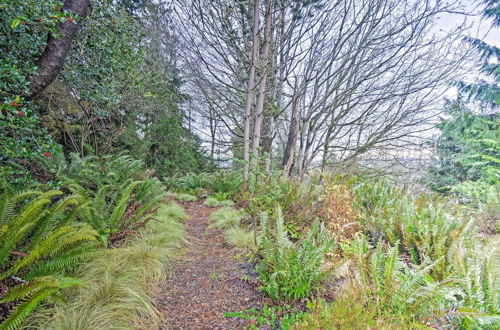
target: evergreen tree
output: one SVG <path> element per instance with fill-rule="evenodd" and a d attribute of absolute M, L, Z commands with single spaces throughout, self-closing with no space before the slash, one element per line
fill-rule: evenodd
<path fill-rule="evenodd" d="M 497 108 L 500 104 L 500 48 L 489 44 L 482 40 L 475 38 L 467 37 L 466 41 L 475 47 L 479 54 L 481 63 L 480 72 L 484 77 L 472 84 L 462 83 L 459 84 L 460 90 L 470 97 L 468 99 L 480 101 L 481 104 L 489 108 Z M 482 12 L 482 16 L 486 19 L 492 19 L 492 28 L 500 27 L 500 2 L 497 0 L 483 0 L 482 2 L 485 6 Z"/>

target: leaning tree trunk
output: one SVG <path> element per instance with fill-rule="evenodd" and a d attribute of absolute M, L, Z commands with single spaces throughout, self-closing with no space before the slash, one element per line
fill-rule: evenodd
<path fill-rule="evenodd" d="M 62 9 L 65 12 L 78 16 L 76 21 L 69 19 L 63 23 L 59 23 L 56 27 L 58 37 L 55 37 L 53 33 L 49 33 L 48 41 L 44 51 L 36 64 L 38 68 L 36 74 L 30 77 L 30 89 L 27 98 L 33 98 L 40 94 L 44 89 L 52 83 L 62 68 L 71 46 L 72 41 L 75 36 L 79 26 L 89 7 L 91 0 L 65 0 Z"/>

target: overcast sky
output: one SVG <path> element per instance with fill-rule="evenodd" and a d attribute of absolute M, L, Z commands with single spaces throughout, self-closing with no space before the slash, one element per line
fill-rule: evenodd
<path fill-rule="evenodd" d="M 491 20 L 484 20 L 481 16 L 481 11 L 484 7 L 480 1 L 476 0 L 462 0 L 457 2 L 461 5 L 464 14 L 451 14 L 443 15 L 435 28 L 441 30 L 449 30 L 455 26 L 461 24 L 465 21 L 467 25 L 471 25 L 471 28 L 469 32 L 470 36 L 483 39 L 490 44 L 500 47 L 500 28 L 491 28 Z"/>

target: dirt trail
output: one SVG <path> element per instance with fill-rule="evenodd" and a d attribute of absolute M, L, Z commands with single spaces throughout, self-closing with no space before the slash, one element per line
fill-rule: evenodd
<path fill-rule="evenodd" d="M 244 310 L 252 307 L 260 308 L 264 297 L 255 286 L 255 281 L 252 280 L 251 267 L 243 261 L 243 257 L 236 257 L 238 252 L 225 245 L 223 234 L 220 230 L 209 227 L 208 217 L 215 209 L 209 208 L 198 203 L 184 203 L 182 204 L 190 218 L 186 222 L 188 236 L 191 246 L 176 267 L 175 273 L 166 284 L 158 300 L 158 306 L 166 319 L 167 325 L 166 329 L 239 329 L 249 324 L 242 320 L 224 317 L 224 313 Z"/>

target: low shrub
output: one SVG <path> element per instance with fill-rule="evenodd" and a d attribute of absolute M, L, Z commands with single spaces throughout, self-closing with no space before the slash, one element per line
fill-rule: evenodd
<path fill-rule="evenodd" d="M 276 207 L 274 230 L 270 228 L 266 215 L 261 216 L 261 226 L 262 232 L 259 243 L 259 253 L 261 257 L 255 270 L 259 273 L 259 278 L 263 284 L 261 288 L 272 300 L 294 300 L 308 297 L 313 290 L 317 289 L 320 281 L 326 273 L 322 268 L 321 264 L 326 254 L 333 246 L 333 241 L 326 232 L 321 229 L 318 220 L 313 223 L 306 237 L 303 241 L 296 243 L 291 242 L 285 230 L 283 217 L 281 213 L 281 209 Z"/>
<path fill-rule="evenodd" d="M 224 317 L 237 318 L 254 322 L 250 328 L 251 329 L 255 329 L 263 327 L 269 327 L 273 329 L 291 329 L 298 321 L 302 320 L 307 316 L 306 312 L 300 310 L 296 307 L 292 308 L 289 304 L 284 307 L 278 306 L 269 306 L 265 303 L 261 310 L 258 310 L 254 308 L 237 312 L 228 312 L 224 313 Z"/>
<path fill-rule="evenodd" d="M 384 181 L 379 181 L 374 183 L 364 182 L 354 187 L 360 220 L 365 232 L 375 241 L 382 240 L 398 248 L 399 252 L 408 255 L 412 263 L 419 265 L 424 263 L 429 259 L 438 263 L 432 272 L 436 279 L 443 279 L 448 271 L 445 262 L 445 257 L 452 242 L 453 233 L 458 229 L 461 221 L 459 217 L 451 213 L 453 210 L 450 206 L 443 202 L 432 200 L 423 196 L 412 196 L 400 188 L 395 187 Z"/>
<path fill-rule="evenodd" d="M 299 322 L 296 326 L 297 329 L 308 329 L 312 330 L 321 329 L 401 329 L 401 321 L 389 313 L 385 314 L 380 314 L 374 305 L 360 292 L 359 288 L 353 286 L 343 295 L 334 300 L 332 303 L 327 303 L 323 300 L 313 303 L 303 321 Z"/>
<path fill-rule="evenodd" d="M 233 197 L 239 192 L 243 182 L 242 174 L 238 172 L 220 171 L 209 175 L 207 182 L 207 188 L 217 194 L 225 194 L 226 196 Z"/>
<path fill-rule="evenodd" d="M 220 228 L 226 228 L 240 225 L 240 222 L 244 215 L 244 213 L 240 210 L 235 209 L 231 207 L 224 207 L 215 211 L 210 215 L 209 220 L 215 227 Z"/>
<path fill-rule="evenodd" d="M 430 274 L 439 261 L 427 262 L 418 266 L 405 263 L 399 256 L 397 247 L 386 245 L 380 240 L 374 248 L 369 244 L 366 236 L 358 234 L 347 249 L 349 254 L 354 258 L 357 272 L 355 278 L 356 284 L 378 315 L 386 315 L 390 313 L 398 321 L 408 325 L 426 322 L 437 322 L 439 318 L 446 316 L 442 309 L 448 305 L 448 296 L 456 286 L 458 281 L 451 279 L 440 282 L 435 281 Z"/>
<path fill-rule="evenodd" d="M 354 207 L 354 204 L 351 193 L 346 185 L 334 184 L 326 184 L 321 208 L 319 212 L 320 217 L 325 224 L 326 229 L 330 231 L 340 241 L 352 239 L 353 235 L 360 229 L 358 221 L 358 214 Z"/>
<path fill-rule="evenodd" d="M 179 179 L 180 187 L 185 190 L 193 190 L 205 188 L 207 185 L 209 175 L 206 173 L 201 173 L 197 174 L 193 173 L 188 173 L 183 177 Z"/>
<path fill-rule="evenodd" d="M 230 200 L 219 200 L 213 197 L 209 197 L 204 201 L 203 205 L 210 207 L 229 207 L 234 206 L 234 202 Z"/>
<path fill-rule="evenodd" d="M 99 234 L 101 239 L 105 245 L 112 244 L 114 240 L 122 238 L 124 232 L 139 230 L 148 222 L 153 219 L 152 214 L 164 201 L 165 195 L 163 190 L 158 180 L 153 177 L 144 181 L 127 181 L 114 192 L 111 186 L 100 186 L 96 192 L 88 193 L 82 187 L 75 184 L 70 188 L 92 202 L 90 206 L 82 210 L 82 219 L 91 225 Z"/>
<path fill-rule="evenodd" d="M 252 218 L 257 219 L 260 213 L 264 212 L 272 216 L 275 210 L 275 206 L 279 205 L 285 218 L 285 223 L 286 229 L 293 239 L 298 239 L 301 235 L 310 225 L 319 214 L 322 206 L 322 187 L 311 182 L 301 182 L 300 180 L 283 176 L 281 172 L 277 172 L 262 176 L 251 175 L 248 190 L 243 193 L 239 198 L 245 205 L 245 210 Z"/>

